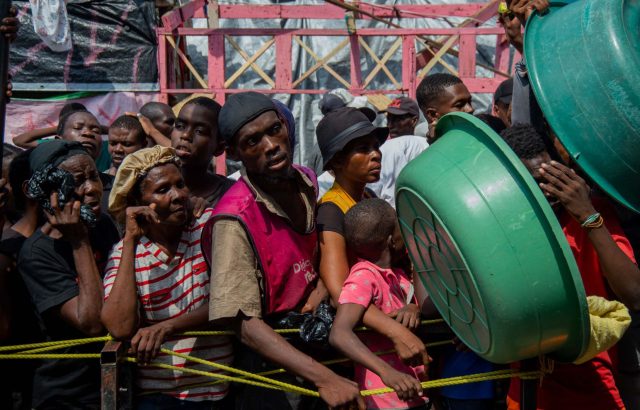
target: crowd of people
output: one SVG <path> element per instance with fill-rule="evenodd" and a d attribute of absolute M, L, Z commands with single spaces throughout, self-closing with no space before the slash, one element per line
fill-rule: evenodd
<path fill-rule="evenodd" d="M 456 111 L 474 115 L 472 96 L 462 80 L 448 73 L 427 74 L 416 89 L 417 101 L 404 96 L 394 99 L 384 111 L 350 105 L 339 92 L 325 94 L 319 103 L 323 116 L 315 131 L 321 158 L 320 173 L 292 161 L 296 124 L 287 106 L 255 91 L 232 94 L 222 106 L 206 96 L 189 99 L 176 114 L 165 104 L 154 101 L 103 126 L 82 104 L 67 104 L 60 112 L 58 126 L 18 135 L 13 142 L 25 150 L 5 149 L 0 207 L 4 224 L 0 245 L 0 340 L 6 345 L 109 335 L 128 344 L 130 354 L 136 358 L 135 409 L 308 409 L 335 408 L 471 410 L 520 409 L 520 380 L 503 383 L 487 381 L 423 391 L 421 381 L 493 371 L 499 368 L 456 342 L 427 352 L 420 320 L 439 316 L 413 266 L 401 237 L 395 209 L 395 183 L 403 167 L 439 139 L 434 127 L 442 116 Z M 554 210 L 578 265 L 587 294 L 621 301 L 631 311 L 640 310 L 640 272 L 634 258 L 635 219 L 624 216 L 576 167 L 544 120 L 529 86 L 525 62 L 519 63 L 515 75 L 495 90 L 492 112 L 475 115 L 502 136 L 530 172 Z M 1 409 L 100 409 L 100 371 L 98 361 L 62 359 L 0 362 L 6 380 L 0 389 Z M 612 348 L 579 365 L 560 363 L 537 386 L 538 409 L 640 409 L 637 369 L 618 371 L 626 353 Z M 255 373 L 281 368 L 287 371 L 276 379 L 318 390 L 319 399 L 243 383 L 213 383 L 205 376 L 166 369 L 156 364 L 211 371 L 205 365 L 163 352 L 162 348 Z M 321 309 L 333 316 L 331 330 L 312 343 L 275 331 L 294 315 L 312 318 Z M 500 19 L 513 46 L 522 48 L 521 26 L 532 9 L 544 10 L 545 0 L 512 0 Z M 238 174 L 227 177 L 215 172 L 212 159 L 223 154 L 242 165 Z M 188 330 L 232 329 L 236 336 L 181 336 Z M 67 345 L 58 353 L 99 353 L 100 345 Z M 326 366 L 321 361 L 341 355 L 351 359 L 349 364 Z M 362 397 L 360 391 L 387 386 L 395 392 Z M 370 329 L 364 333 L 353 332 L 360 324 Z M 375 125 L 384 114 L 387 126 Z"/>

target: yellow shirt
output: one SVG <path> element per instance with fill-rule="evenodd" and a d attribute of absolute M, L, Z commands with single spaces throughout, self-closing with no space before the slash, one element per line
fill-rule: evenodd
<path fill-rule="evenodd" d="M 319 205 L 326 202 L 331 202 L 338 206 L 345 215 L 347 211 L 357 203 L 336 181 L 329 190 L 325 193 L 319 201 L 318 204 Z M 365 190 L 364 198 L 368 198 L 370 196 Z"/>

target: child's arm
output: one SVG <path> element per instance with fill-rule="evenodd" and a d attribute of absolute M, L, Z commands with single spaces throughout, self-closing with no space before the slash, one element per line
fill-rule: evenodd
<path fill-rule="evenodd" d="M 427 318 L 431 318 L 438 317 L 439 313 L 436 308 L 434 304 L 417 273 L 414 271 L 412 274 L 412 279 L 414 287 L 416 299 L 417 299 L 420 310 L 421 315 Z"/>
<path fill-rule="evenodd" d="M 13 138 L 13 143 L 17 146 L 24 149 L 34 148 L 38 145 L 37 141 L 42 138 L 50 136 L 56 135 L 57 127 L 48 127 L 44 128 L 36 129 L 22 133 Z"/>
<path fill-rule="evenodd" d="M 130 116 L 137 117 L 140 122 L 142 126 L 144 131 L 153 142 L 157 145 L 165 147 L 171 147 L 171 139 L 163 135 L 153 124 L 150 119 L 143 115 L 139 113 L 129 112 L 124 113 Z"/>
<path fill-rule="evenodd" d="M 365 310 L 364 306 L 352 303 L 340 304 L 330 334 L 330 343 L 349 358 L 372 371 L 378 375 L 386 385 L 394 389 L 400 399 L 406 401 L 422 395 L 422 388 L 418 380 L 411 376 L 400 372 L 396 370 L 370 351 L 354 333 L 353 329 L 361 320 L 364 314 Z M 389 321 L 396 323 L 393 319 L 389 318 Z M 409 330 L 403 330 L 409 332 Z"/>

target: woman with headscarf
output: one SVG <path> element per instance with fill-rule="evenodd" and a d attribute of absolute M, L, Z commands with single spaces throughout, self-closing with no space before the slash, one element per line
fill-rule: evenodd
<path fill-rule="evenodd" d="M 124 238 L 112 249 L 104 278 L 105 301 L 102 313 L 102 321 L 112 336 L 119 339 L 131 339 L 131 347 L 139 362 L 137 383 L 142 392 L 156 392 L 140 397 L 137 409 L 165 409 L 169 408 L 212 409 L 222 408 L 229 387 L 225 384 L 201 387 L 187 387 L 210 380 L 205 377 L 191 375 L 146 365 L 155 362 L 201 370 L 207 369 L 178 357 L 160 354 L 160 346 L 202 359 L 228 364 L 232 361 L 232 346 L 227 336 L 179 337 L 181 332 L 204 326 L 208 323 L 209 272 L 200 244 L 200 239 L 205 222 L 211 218 L 212 210 L 207 208 L 199 218 L 193 217 L 190 209 L 189 192 L 179 168 L 177 156 L 172 148 L 156 146 L 138 151 L 126 157 L 117 172 L 109 203 L 110 212 L 125 228 Z"/>
<path fill-rule="evenodd" d="M 92 158 L 79 143 L 57 140 L 41 143 L 30 155 L 29 162 L 33 174 L 27 188 L 27 196 L 38 201 L 47 221 L 26 240 L 19 255 L 18 268 L 35 306 L 38 319 L 46 340 L 61 340 L 82 338 L 105 334 L 100 318 L 103 296 L 101 273 L 109 250 L 118 239 L 118 233 L 111 220 L 101 214 L 100 202 L 103 190 L 98 171 Z M 34 378 L 32 407 L 38 409 L 98 409 L 100 405 L 100 369 L 97 360 L 79 360 L 58 359 L 43 361 L 38 367 Z M 100 347 L 94 344 L 66 348 L 56 353 L 99 353 Z"/>

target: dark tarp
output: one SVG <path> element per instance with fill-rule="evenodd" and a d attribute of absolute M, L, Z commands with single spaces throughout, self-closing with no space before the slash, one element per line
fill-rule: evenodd
<path fill-rule="evenodd" d="M 11 44 L 10 63 L 11 72 L 14 90 L 118 91 L 151 91 L 158 90 L 157 50 L 155 33 L 156 23 L 156 13 L 153 1 L 137 0 L 92 0 L 76 1 L 72 0 L 67 3 L 67 12 L 71 31 L 72 49 L 67 52 L 52 52 L 34 32 L 30 5 L 28 1 L 14 1 L 21 24 L 17 39 Z"/>

